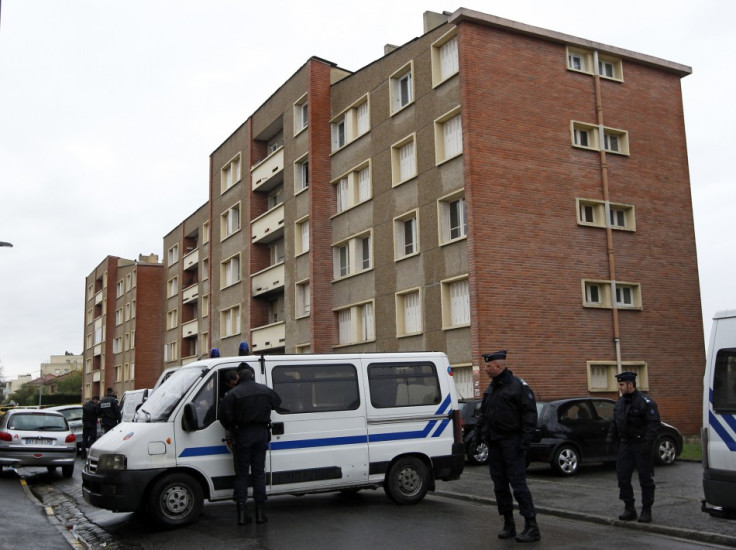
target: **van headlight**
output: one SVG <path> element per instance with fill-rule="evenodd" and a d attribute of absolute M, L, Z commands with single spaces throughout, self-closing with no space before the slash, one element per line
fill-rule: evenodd
<path fill-rule="evenodd" d="M 127 459 L 125 455 L 119 454 L 101 454 L 98 460 L 97 471 L 104 470 L 123 470 L 127 469 Z"/>

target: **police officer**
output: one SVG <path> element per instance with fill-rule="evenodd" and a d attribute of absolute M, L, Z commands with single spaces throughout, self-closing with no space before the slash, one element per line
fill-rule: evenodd
<path fill-rule="evenodd" d="M 266 495 L 265 461 L 270 435 L 270 412 L 281 404 L 281 399 L 274 390 L 262 384 L 256 383 L 253 369 L 243 361 L 238 367 L 237 372 L 239 380 L 237 386 L 225 393 L 219 415 L 222 426 L 232 434 L 234 451 L 235 482 L 233 498 L 237 506 L 237 523 L 242 525 L 250 522 L 246 505 L 248 493 L 248 478 L 251 473 L 253 488 L 253 499 L 255 503 L 256 523 L 266 523 L 267 519 L 264 510 Z"/>
<path fill-rule="evenodd" d="M 106 433 L 115 427 L 120 422 L 122 417 L 118 401 L 113 392 L 113 388 L 107 388 L 106 395 L 99 403 L 101 422 L 103 430 Z"/>
<path fill-rule="evenodd" d="M 617 443 L 619 448 L 616 457 L 616 471 L 619 490 L 619 498 L 625 503 L 625 510 L 618 518 L 623 521 L 632 521 L 637 519 L 633 489 L 631 481 L 634 468 L 637 468 L 642 494 L 642 510 L 638 518 L 638 522 L 647 523 L 652 521 L 651 510 L 654 500 L 655 484 L 653 478 L 653 445 L 657 438 L 661 427 L 659 414 L 656 403 L 636 389 L 636 372 L 623 372 L 616 375 L 621 395 L 614 406 L 614 414 L 607 438 L 608 453 L 613 453 Z"/>
<path fill-rule="evenodd" d="M 96 440 L 97 436 L 97 425 L 100 415 L 99 400 L 99 396 L 95 395 L 83 405 L 82 409 L 83 409 L 82 419 L 83 423 L 83 431 L 82 452 L 85 457 L 88 450 Z"/>
<path fill-rule="evenodd" d="M 483 354 L 485 370 L 491 381 L 483 396 L 479 426 L 480 435 L 487 444 L 489 450 L 490 470 L 499 514 L 504 517 L 503 529 L 497 534 L 500 539 L 516 538 L 518 542 L 531 542 L 540 540 L 541 536 L 536 520 L 536 514 L 531 494 L 526 483 L 526 452 L 536 429 L 537 411 L 533 393 L 525 381 L 513 375 L 505 363 L 507 352 L 504 350 L 489 354 Z M 524 531 L 517 536 L 513 515 L 512 490 L 525 521 Z"/>

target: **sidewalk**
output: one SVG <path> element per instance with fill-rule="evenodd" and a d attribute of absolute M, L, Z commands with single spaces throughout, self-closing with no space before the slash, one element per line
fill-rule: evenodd
<path fill-rule="evenodd" d="M 13 549 L 23 547 L 32 547 L 38 550 L 57 550 L 61 548 L 82 548 L 73 536 L 59 523 L 52 510 L 43 506 L 33 495 L 23 479 L 16 477 L 12 473 L 4 472 L 2 481 L 3 497 L 3 536 L 0 540 L 0 549 Z"/>
<path fill-rule="evenodd" d="M 537 511 L 544 522 L 544 516 L 553 516 L 672 536 L 703 543 L 717 544 L 736 547 L 736 520 L 717 518 L 701 511 L 702 483 L 702 467 L 700 462 L 679 461 L 672 466 L 656 468 L 655 475 L 656 490 L 652 524 L 618 521 L 618 516 L 623 510 L 623 504 L 619 501 L 614 469 L 609 465 L 593 465 L 585 467 L 582 473 L 574 477 L 564 478 L 554 475 L 547 464 L 533 464 L 528 471 L 528 482 Z M 460 480 L 437 483 L 436 494 L 448 497 L 486 503 L 495 507 L 493 490 L 487 466 L 466 466 Z M 634 479 L 635 497 L 639 498 L 640 492 L 635 472 Z M 642 505 L 637 500 L 637 510 Z"/>

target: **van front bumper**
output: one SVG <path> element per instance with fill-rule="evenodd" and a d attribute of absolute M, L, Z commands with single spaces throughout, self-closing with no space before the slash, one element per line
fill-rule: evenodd
<path fill-rule="evenodd" d="M 736 511 L 736 472 L 732 471 L 705 468 L 703 474 L 703 487 L 705 500 L 708 504 L 730 510 Z"/>
<path fill-rule="evenodd" d="M 82 474 L 82 490 L 85 501 L 94 506 L 116 512 L 132 512 L 141 508 L 149 483 L 167 469 L 161 469 L 137 470 L 116 470 L 90 473 L 85 470 Z"/>

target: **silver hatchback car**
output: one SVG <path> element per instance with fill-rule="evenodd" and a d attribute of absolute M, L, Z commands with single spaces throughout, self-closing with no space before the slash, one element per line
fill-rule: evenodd
<path fill-rule="evenodd" d="M 72 432 L 66 419 L 60 412 L 37 409 L 12 409 L 0 418 L 0 467 L 40 466 L 52 471 L 61 465 L 63 477 L 70 478 L 73 474 L 77 450 L 76 437 Z"/>

